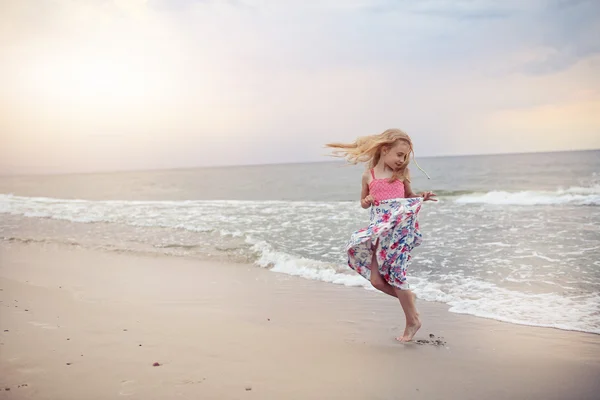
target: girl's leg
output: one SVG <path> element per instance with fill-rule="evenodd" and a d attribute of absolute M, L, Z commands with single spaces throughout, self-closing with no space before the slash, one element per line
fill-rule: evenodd
<path fill-rule="evenodd" d="M 379 272 L 378 267 L 376 256 L 376 253 L 377 243 L 374 248 L 370 269 L 371 273 L 370 277 L 370 281 L 373 287 L 395 298 L 397 298 L 396 292 L 392 286 L 386 282 Z"/>
<path fill-rule="evenodd" d="M 415 304 L 415 295 L 409 290 L 403 290 L 398 288 L 394 288 L 398 299 L 399 299 L 405 314 L 406 320 L 406 325 L 404 333 L 402 337 L 398 337 L 397 340 L 404 342 L 411 341 L 414 336 L 421 326 L 421 324 Z"/>
<path fill-rule="evenodd" d="M 415 304 L 415 300 L 416 296 L 409 290 L 404 290 L 394 287 L 387 283 L 379 272 L 375 250 L 373 253 L 370 270 L 371 270 L 370 280 L 372 285 L 377 289 L 393 297 L 398 298 L 405 314 L 406 322 L 405 330 L 403 336 L 396 338 L 402 342 L 409 342 L 420 328 L 421 324 Z M 377 244 L 373 247 L 377 249 Z"/>

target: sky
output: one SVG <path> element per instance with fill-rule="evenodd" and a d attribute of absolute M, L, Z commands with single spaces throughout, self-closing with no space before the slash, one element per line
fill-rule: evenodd
<path fill-rule="evenodd" d="M 277 0 L 0 0 L 0 173 L 80 172 L 319 161 L 328 161 L 324 142 L 353 140 L 359 136 L 379 133 L 388 128 L 401 128 L 413 138 L 416 156 L 425 156 L 600 149 L 600 2 L 596 0 L 418 0 Z"/>

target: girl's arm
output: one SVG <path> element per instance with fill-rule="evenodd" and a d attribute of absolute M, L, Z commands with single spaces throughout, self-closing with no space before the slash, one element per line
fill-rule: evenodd
<path fill-rule="evenodd" d="M 405 198 L 421 197 L 421 196 L 414 193 L 412 189 L 411 185 L 409 181 L 405 180 L 404 182 L 405 194 Z"/>
<path fill-rule="evenodd" d="M 411 184 L 409 180 L 405 180 L 404 182 L 405 194 L 405 198 L 408 198 L 421 197 L 421 196 L 414 193 L 412 189 Z M 410 171 L 407 167 L 407 178 L 410 179 Z"/>
<path fill-rule="evenodd" d="M 415 194 L 412 189 L 411 185 L 409 181 L 405 181 L 404 183 L 405 191 L 405 198 L 408 198 L 421 197 L 426 201 L 437 201 L 437 199 L 432 198 L 436 196 L 434 193 L 430 192 L 423 192 L 419 194 Z"/>
<path fill-rule="evenodd" d="M 369 190 L 369 172 L 367 171 L 366 170 L 362 177 L 362 185 L 360 203 L 362 208 L 366 209 L 370 207 L 372 205 L 373 201 L 373 199 L 371 195 L 370 197 Z"/>

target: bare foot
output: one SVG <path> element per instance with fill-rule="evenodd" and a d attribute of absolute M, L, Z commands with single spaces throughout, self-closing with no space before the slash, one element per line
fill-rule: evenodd
<path fill-rule="evenodd" d="M 416 323 L 411 324 L 407 324 L 404 333 L 402 337 L 399 337 L 395 339 L 401 342 L 410 342 L 413 338 L 421 326 L 421 322 L 417 317 Z"/>

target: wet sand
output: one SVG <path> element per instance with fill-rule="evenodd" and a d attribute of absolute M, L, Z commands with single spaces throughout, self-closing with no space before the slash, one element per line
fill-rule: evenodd
<path fill-rule="evenodd" d="M 417 301 L 423 324 L 413 343 L 401 344 L 393 339 L 403 331 L 403 316 L 398 302 L 382 293 L 306 280 L 272 272 L 249 265 L 219 264 L 175 257 L 109 253 L 63 245 L 5 242 L 0 244 L 0 398 L 17 399 L 223 399 L 596 399 L 600 389 L 600 339 L 598 335 L 516 325 L 450 313 L 445 305 Z"/>

